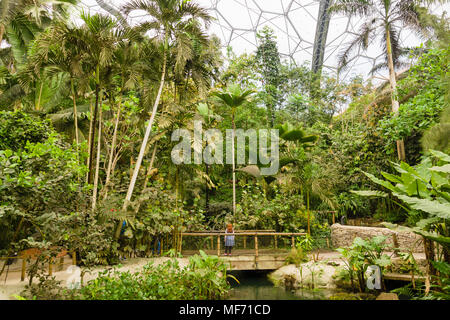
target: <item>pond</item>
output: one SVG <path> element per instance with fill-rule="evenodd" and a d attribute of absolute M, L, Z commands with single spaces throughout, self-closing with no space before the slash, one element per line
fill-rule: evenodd
<path fill-rule="evenodd" d="M 324 300 L 338 291 L 324 289 L 301 289 L 294 292 L 287 290 L 283 287 L 276 287 L 269 280 L 267 276 L 270 273 L 266 271 L 233 271 L 229 272 L 239 280 L 240 284 L 238 284 L 232 279 L 229 280 L 232 286 L 232 289 L 230 293 L 229 300 Z"/>

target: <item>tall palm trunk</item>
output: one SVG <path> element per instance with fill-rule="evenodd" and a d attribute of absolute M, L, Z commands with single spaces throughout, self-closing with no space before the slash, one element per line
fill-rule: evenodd
<path fill-rule="evenodd" d="M 306 194 L 307 200 L 307 229 L 308 235 L 311 235 L 310 224 L 310 194 L 308 189 Z"/>
<path fill-rule="evenodd" d="M 141 192 L 141 195 L 143 195 L 145 190 L 146 190 L 147 185 L 150 178 L 150 175 L 153 170 L 153 166 L 156 155 L 156 153 L 158 145 L 158 141 L 156 141 L 155 144 L 152 155 L 150 163 L 145 177 L 144 186 Z M 135 213 L 137 214 L 139 211 L 140 207 L 140 203 L 138 203 L 137 207 L 136 205 Z"/>
<path fill-rule="evenodd" d="M 386 40 L 388 64 L 389 71 L 389 75 L 391 90 L 392 110 L 395 116 L 397 116 L 399 112 L 399 104 L 397 92 L 397 87 L 396 76 L 394 66 L 392 51 L 391 36 L 388 25 L 386 28 Z M 406 157 L 405 153 L 404 140 L 397 140 L 397 148 L 398 156 L 399 160 L 403 161 Z"/>
<path fill-rule="evenodd" d="M 233 128 L 232 133 L 232 161 L 233 181 L 233 214 L 235 220 L 236 218 L 236 182 L 235 163 L 235 146 L 234 148 L 235 142 L 235 111 L 233 107 L 232 114 L 232 124 Z"/>
<path fill-rule="evenodd" d="M 94 145 L 95 137 L 96 125 L 98 109 L 99 101 L 99 86 L 100 85 L 96 84 L 95 94 L 96 98 L 96 100 L 94 108 L 93 123 L 91 135 L 90 139 L 89 154 L 89 158 L 88 179 L 88 184 L 91 184 L 93 181 L 93 171 L 94 149 Z"/>
<path fill-rule="evenodd" d="M 71 83 L 71 88 L 73 103 L 74 124 L 75 128 L 75 139 L 77 147 L 77 151 L 78 149 L 79 140 L 78 129 L 78 122 L 77 115 L 78 117 L 77 109 L 76 98 L 74 86 L 74 80 L 72 76 L 70 81 Z"/>
<path fill-rule="evenodd" d="M 209 180 L 205 179 L 205 211 L 208 216 L 209 213 L 209 188 L 208 181 Z M 205 173 L 209 178 L 209 165 L 205 163 Z"/>
<path fill-rule="evenodd" d="M 110 153 L 109 156 L 108 166 L 106 174 L 106 178 L 104 190 L 104 199 L 108 198 L 107 197 L 108 191 L 109 182 L 110 183 L 112 168 L 114 154 L 114 150 L 116 146 L 118 127 L 119 122 L 120 118 L 121 108 L 121 103 L 119 103 L 118 111 L 117 112 L 114 130 Z"/>
<path fill-rule="evenodd" d="M 89 102 L 90 106 L 90 110 L 89 108 L 90 114 L 89 135 L 88 138 L 88 147 L 90 148 L 91 145 L 92 133 L 94 124 L 93 121 L 93 111 L 92 100 L 91 98 Z M 91 153 L 89 153 L 87 158 L 86 167 L 89 168 L 90 166 L 90 154 Z M 88 182 L 89 178 L 89 170 L 86 174 L 86 182 Z M 90 150 L 89 148 L 89 152 L 90 152 Z"/>
<path fill-rule="evenodd" d="M 5 26 L 4 25 L 0 25 L 0 46 L 1 44 L 2 43 L 5 30 Z"/>
<path fill-rule="evenodd" d="M 99 173 L 100 162 L 101 150 L 101 144 L 102 124 L 102 108 L 100 104 L 99 112 L 98 131 L 97 153 L 97 154 L 94 183 L 93 191 L 93 195 L 92 208 L 94 210 L 96 206 L 98 189 Z"/>
<path fill-rule="evenodd" d="M 134 189 L 137 178 L 143 159 L 152 128 L 153 123 L 155 118 L 165 82 L 166 67 L 167 61 L 167 53 L 164 49 L 163 67 L 160 85 L 156 99 L 153 108 L 150 120 L 148 124 L 144 138 L 142 143 L 133 174 L 127 193 L 123 206 L 123 210 L 125 211 L 131 199 Z M 116 230 L 115 239 L 119 239 L 122 223 L 121 221 Z M 166 36 L 165 47 L 167 42 L 167 37 Z"/>
<path fill-rule="evenodd" d="M 44 82 L 41 80 L 39 92 L 37 104 L 36 103 L 35 110 L 37 111 L 41 111 L 41 100 L 43 88 Z"/>

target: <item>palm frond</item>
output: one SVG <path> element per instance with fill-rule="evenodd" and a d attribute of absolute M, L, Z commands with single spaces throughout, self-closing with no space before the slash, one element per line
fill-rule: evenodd
<path fill-rule="evenodd" d="M 347 67 L 350 60 L 350 56 L 355 49 L 360 48 L 366 50 L 371 42 L 372 42 L 375 36 L 376 25 L 377 21 L 376 19 L 371 19 L 371 20 L 362 24 L 358 32 L 358 35 L 348 44 L 346 48 L 341 51 L 338 55 L 338 67 L 339 71 L 343 70 Z"/>
<path fill-rule="evenodd" d="M 347 15 L 354 15 L 367 16 L 372 14 L 372 12 L 376 10 L 376 6 L 372 0 L 337 0 L 334 5 L 333 5 L 328 9 L 330 13 L 343 13 Z"/>

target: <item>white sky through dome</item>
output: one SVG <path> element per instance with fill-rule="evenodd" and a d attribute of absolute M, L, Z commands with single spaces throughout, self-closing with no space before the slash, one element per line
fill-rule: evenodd
<path fill-rule="evenodd" d="M 235 53 L 240 54 L 245 52 L 250 53 L 255 51 L 257 44 L 255 31 L 262 29 L 266 25 L 274 30 L 277 40 L 280 53 L 286 58 L 290 58 L 299 65 L 311 62 L 320 0 L 193 0 L 209 10 L 212 16 L 217 19 L 210 27 L 209 32 L 217 35 L 221 40 L 223 45 L 231 45 Z M 336 15 L 331 18 L 325 50 L 324 61 L 324 67 L 331 72 L 335 71 L 337 63 L 337 55 L 354 36 L 359 28 L 361 22 L 356 18 L 350 18 Z M 355 52 L 354 57 L 346 71 L 339 75 L 341 79 L 353 76 L 360 75 L 367 79 L 373 66 L 381 61 L 382 51 L 379 41 L 375 41 L 366 52 Z M 401 45 L 405 47 L 412 47 L 420 45 L 423 40 L 419 38 L 411 31 L 403 28 L 400 32 Z M 98 6 L 95 0 L 81 0 L 85 8 L 93 12 L 107 13 Z M 434 14 L 440 14 L 444 11 L 449 11 L 450 4 L 436 6 L 430 9 Z M 145 20 L 141 12 L 133 12 L 131 16 L 132 24 Z M 102 0 L 118 9 L 126 0 Z M 388 74 L 385 69 L 376 75 L 384 77 Z"/>

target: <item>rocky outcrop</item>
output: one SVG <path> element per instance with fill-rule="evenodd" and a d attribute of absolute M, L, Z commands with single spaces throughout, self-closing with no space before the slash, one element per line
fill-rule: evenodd
<path fill-rule="evenodd" d="M 340 247 L 347 247 L 351 245 L 356 237 L 359 237 L 363 239 L 368 239 L 382 235 L 387 237 L 387 243 L 394 246 L 394 235 L 396 235 L 398 247 L 404 251 L 408 251 L 412 250 L 414 252 L 420 253 L 424 252 L 422 238 L 418 235 L 411 232 L 395 232 L 389 229 L 382 227 L 365 227 L 349 226 L 338 224 L 333 224 L 331 227 L 331 235 L 332 243 L 335 248 Z"/>
<path fill-rule="evenodd" d="M 284 266 L 273 272 L 269 275 L 269 279 L 276 285 L 283 286 L 291 290 L 302 288 L 319 288 L 334 289 L 336 286 L 333 276 L 336 272 L 336 268 L 341 263 L 337 262 L 329 263 L 322 261 L 317 262 L 309 261 L 311 262 L 304 263 L 299 266 L 293 264 Z"/>
<path fill-rule="evenodd" d="M 399 298 L 397 294 L 393 293 L 386 293 L 382 292 L 376 299 L 377 300 L 399 300 Z"/>

